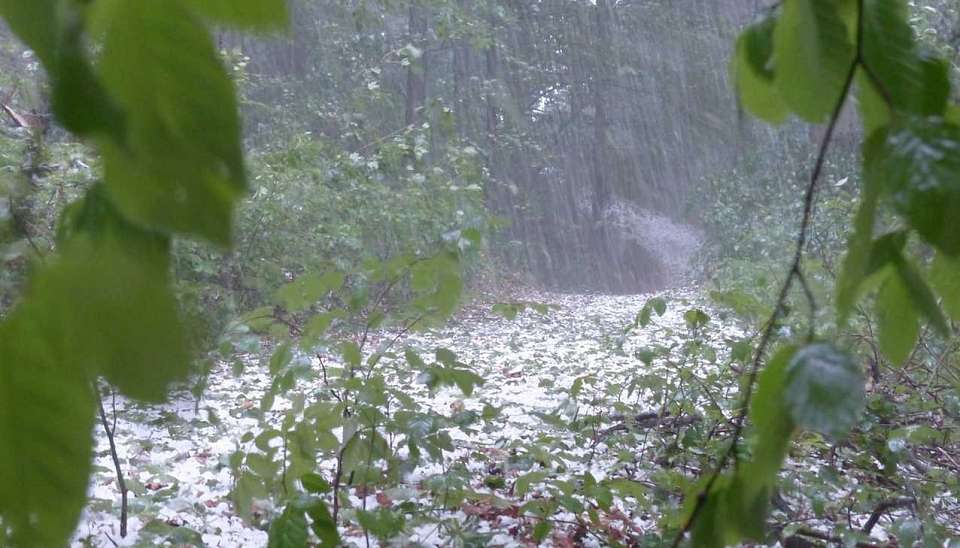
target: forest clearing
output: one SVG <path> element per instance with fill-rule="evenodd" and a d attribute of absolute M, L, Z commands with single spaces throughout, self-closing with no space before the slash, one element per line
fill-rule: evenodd
<path fill-rule="evenodd" d="M 610 538 L 627 545 L 659 546 L 660 522 L 676 512 L 677 498 L 648 492 L 660 485 L 683 486 L 684 471 L 698 467 L 683 452 L 701 444 L 703 432 L 723 430 L 716 416 L 733 412 L 727 406 L 703 411 L 729 399 L 743 357 L 732 356 L 734 346 L 748 341 L 740 322 L 722 313 L 695 327 L 685 317 L 690 310 L 718 314 L 695 289 L 634 296 L 535 294 L 524 300 L 552 305 L 545 313 L 529 310 L 510 320 L 493 312 L 490 305 L 471 305 L 437 333 L 408 336 L 403 343 L 427 354 L 437 348 L 456 348 L 458 359 L 485 380 L 466 396 L 457 386 L 431 391 L 398 357 L 386 385 L 413 397 L 412 409 L 424 407 L 453 420 L 446 427 L 452 447 L 440 460 L 410 470 L 392 486 L 351 486 L 353 507 L 392 510 L 400 522 L 389 544 L 488 546 L 604 546 Z M 100 436 L 90 498 L 74 543 L 112 546 L 107 537 L 123 545 L 184 544 L 200 546 L 247 546 L 267 543 L 264 517 L 277 509 L 259 506 L 253 523 L 244 522 L 231 505 L 231 454 L 258 452 L 256 436 L 280 426 L 284 411 L 315 398 L 319 361 L 314 355 L 293 358 L 309 364 L 297 387 L 264 412 L 260 402 L 271 381 L 261 350 L 242 356 L 243 371 L 221 362 L 215 370 L 199 403 L 188 392 L 164 406 L 140 407 L 122 400 L 117 408 L 118 450 L 139 473 L 127 478 L 137 534 L 119 539 L 119 494 L 105 436 Z M 826 453 L 814 443 L 784 468 L 777 516 L 785 539 L 798 531 L 828 535 L 833 526 L 830 513 L 843 515 L 862 530 L 876 510 L 869 473 L 858 471 L 851 449 L 832 448 Z M 883 511 L 867 530 L 878 545 L 897 537 L 887 528 L 910 515 L 910 506 L 902 504 Z M 955 458 L 943 449 L 915 457 L 917 471 L 950 464 Z M 567 492 L 547 519 L 526 515 L 522 508 Z M 666 308 L 645 326 L 636 325 L 637 315 L 649 301 L 662 299 Z M 957 523 L 960 506 L 955 500 L 942 500 L 936 511 L 944 524 Z M 361 528 L 345 529 L 343 542 L 365 545 Z M 907 426 L 902 443 L 933 435 Z M 597 482 L 598 493 L 580 492 L 587 475 Z M 832 495 L 803 488 L 815 477 Z M 331 471 L 336 464 L 330 458 L 317 467 Z M 584 521 L 588 508 L 596 514 L 596 522 Z M 265 442 L 274 449 L 282 449 L 281 439 Z M 604 536 L 589 532 L 596 526 Z"/>
<path fill-rule="evenodd" d="M 152 546 L 200 547 L 599 547 L 960 548 L 960 1 L 935 0 L 0 0 L 0 548 Z"/>

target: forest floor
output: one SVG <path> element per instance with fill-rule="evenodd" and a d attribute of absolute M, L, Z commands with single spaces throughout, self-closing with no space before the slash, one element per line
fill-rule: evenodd
<path fill-rule="evenodd" d="M 452 430 L 455 450 L 444 455 L 444 463 L 419 466 L 400 486 L 384 491 L 353 491 L 352 502 L 359 507 L 365 494 L 369 508 L 411 501 L 428 510 L 411 519 L 398 545 L 448 545 L 466 530 L 482 545 L 530 547 L 537 522 L 517 509 L 525 501 L 546 496 L 562 497 L 563 483 L 590 475 L 597 481 L 614 487 L 610 506 L 602 510 L 588 532 L 582 517 L 562 508 L 552 519 L 554 528 L 545 541 L 555 546 L 602 545 L 605 538 L 652 538 L 667 513 L 677 513 L 678 497 L 656 493 L 666 484 L 682 485 L 696 470 L 686 456 L 676 456 L 686 422 L 699 420 L 697 409 L 667 416 L 662 413 L 672 401 L 684 398 L 701 407 L 732 399 L 733 386 L 674 394 L 689 382 L 717 382 L 731 345 L 745 336 L 740 326 L 725 322 L 692 290 L 671 290 L 659 294 L 668 303 L 666 312 L 645 326 L 623 332 L 652 296 L 528 295 L 524 298 L 557 306 L 544 315 L 528 310 L 512 321 L 492 314 L 489 306 L 470 306 L 443 330 L 408 336 L 404 344 L 425 351 L 446 346 L 487 381 L 468 398 L 453 388 L 435 392 L 405 387 L 423 405 L 447 415 L 464 410 L 501 409 L 498 415 L 473 426 L 470 434 Z M 266 546 L 267 532 L 244 522 L 235 511 L 229 495 L 234 482 L 228 462 L 244 433 L 257 434 L 281 416 L 278 412 L 261 420 L 257 403 L 271 381 L 267 371 L 254 355 L 239 376 L 226 363 L 216 369 L 199 404 L 186 392 L 166 405 L 147 406 L 106 398 L 107 416 L 115 421 L 119 454 L 130 492 L 129 535 L 119 538 L 119 493 L 106 437 L 97 429 L 98 446 L 88 503 L 74 540 L 74 546 L 154 545 L 167 543 L 188 546 Z M 689 313 L 699 308 L 716 317 L 697 346 L 720 354 L 682 368 L 685 382 L 677 382 L 679 357 L 641 361 L 644 349 L 657 348 L 675 356 L 690 343 Z M 441 476 L 458 466 L 470 472 L 469 497 L 455 509 L 441 510 L 424 487 L 430 478 Z M 565 427 L 579 417 L 602 417 L 592 430 Z M 359 529 L 340 527 L 345 541 L 366 545 Z M 837 493 L 856 488 L 856 479 L 837 478 Z M 796 474 L 820 474 L 818 465 L 798 464 Z M 332 463 L 320 463 L 323 473 L 329 476 Z M 662 417 L 651 423 L 645 412 Z M 637 428 L 626 428 L 638 414 Z M 264 506 L 265 515 L 278 510 Z M 621 434 L 630 432 L 625 444 Z"/>

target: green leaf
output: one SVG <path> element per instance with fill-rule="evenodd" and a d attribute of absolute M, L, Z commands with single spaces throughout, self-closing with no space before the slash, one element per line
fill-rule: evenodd
<path fill-rule="evenodd" d="M 246 183 L 240 141 L 240 131 L 234 89 L 205 28 L 178 0 L 165 2 L 117 2 L 106 4 L 107 31 L 99 64 L 104 84 L 126 114 L 127 139 L 122 144 L 105 139 L 100 142 L 109 192 L 124 215 L 140 224 L 154 228 L 197 235 L 224 246 L 230 242 L 233 204 L 244 194 Z"/>
<path fill-rule="evenodd" d="M 193 546 L 203 547 L 202 534 L 188 527 L 171 525 L 162 519 L 154 518 L 142 527 L 141 531 L 142 539 L 156 545 Z"/>
<path fill-rule="evenodd" d="M 763 21 L 745 29 L 738 39 L 736 45 L 736 52 L 731 69 L 738 93 L 738 98 L 745 108 L 758 117 L 772 123 L 779 123 L 785 120 L 789 111 L 773 81 L 772 59 L 773 53 L 773 34 L 776 23 L 775 17 L 769 17 Z"/>
<path fill-rule="evenodd" d="M 412 303 L 415 308 L 419 309 L 418 316 L 436 320 L 449 317 L 456 308 L 462 295 L 463 283 L 458 256 L 454 253 L 444 252 L 417 263 L 411 268 L 411 286 L 417 296 Z"/>
<path fill-rule="evenodd" d="M 303 351 L 308 352 L 314 351 L 324 338 L 334 319 L 338 317 L 337 312 L 327 312 L 311 317 L 307 322 L 304 328 L 299 341 L 299 346 Z"/>
<path fill-rule="evenodd" d="M 394 512 L 386 508 L 380 508 L 376 511 L 357 511 L 357 518 L 362 528 L 371 533 L 379 539 L 384 540 L 395 537 L 403 530 L 405 522 L 403 515 Z"/>
<path fill-rule="evenodd" d="M 757 391 L 749 412 L 756 431 L 757 440 L 749 466 L 751 481 L 758 485 L 771 483 L 776 477 L 786 453 L 794 428 L 794 422 L 786 403 L 788 367 L 798 350 L 793 346 L 786 346 L 778 351 L 770 360 L 758 377 Z"/>
<path fill-rule="evenodd" d="M 84 200 L 71 206 L 65 214 L 60 231 L 61 257 L 41 270 L 34 278 L 22 312 L 44 326 L 44 335 L 70 353 L 72 363 L 87 369 L 93 377 L 101 373 L 127 395 L 143 400 L 160 401 L 165 397 L 169 383 L 186 376 L 190 369 L 190 358 L 177 304 L 170 288 L 169 273 L 169 243 L 168 238 L 144 231 L 128 223 L 114 210 L 99 186 L 93 186 Z"/>
<path fill-rule="evenodd" d="M 426 368 L 426 364 L 419 355 L 412 349 L 408 348 L 404 350 L 404 355 L 407 362 L 414 370 L 421 370 Z"/>
<path fill-rule="evenodd" d="M 542 520 L 535 526 L 532 535 L 534 542 L 540 543 L 545 540 L 547 536 L 551 531 L 553 527 L 551 522 L 546 520 Z"/>
<path fill-rule="evenodd" d="M 660 298 L 655 298 L 646 302 L 635 320 L 634 324 L 643 327 L 648 326 L 654 313 L 661 317 L 666 311 L 666 303 L 664 299 Z"/>
<path fill-rule="evenodd" d="M 269 363 L 269 371 L 272 376 L 276 375 L 285 367 L 290 363 L 293 357 L 291 346 L 289 343 L 281 343 L 274 351 Z"/>
<path fill-rule="evenodd" d="M 276 300 L 291 312 L 302 312 L 321 299 L 329 292 L 340 288 L 344 282 L 344 276 L 341 272 L 331 271 L 323 274 L 315 273 L 310 273 L 302 275 L 292 282 L 280 288 L 275 295 Z"/>
<path fill-rule="evenodd" d="M 960 216 L 960 179 L 956 175 L 960 170 L 960 127 L 938 118 L 914 118 L 905 124 L 890 129 L 879 153 L 868 159 L 867 174 L 891 196 L 895 208 L 926 241 L 951 256 L 960 256 L 960 225 L 956 224 Z"/>
<path fill-rule="evenodd" d="M 256 499 L 265 499 L 267 496 L 267 490 L 262 480 L 252 473 L 248 471 L 244 471 L 239 476 L 231 493 L 231 498 L 234 503 L 237 513 L 245 520 L 249 522 L 252 516 L 253 504 Z"/>
<path fill-rule="evenodd" d="M 312 521 L 311 528 L 320 540 L 320 548 L 332 548 L 341 545 L 337 526 L 329 512 L 327 505 L 322 501 L 316 501 L 307 508 L 307 513 L 310 517 Z"/>
<path fill-rule="evenodd" d="M 95 408 L 90 377 L 71 357 L 62 343 L 45 337 L 46 327 L 36 316 L 18 310 L 0 326 L 0 465 L 0 521 L 8 530 L 7 535 L 0 535 L 13 547 L 58 547 L 67 545 L 85 503 L 92 448 L 92 431 Z"/>
<path fill-rule="evenodd" d="M 786 382 L 785 402 L 792 419 L 799 427 L 814 431 L 835 439 L 845 436 L 855 425 L 864 406 L 865 390 L 865 381 L 862 369 L 854 362 L 850 356 L 827 343 L 815 343 L 806 346 L 794 354 L 788 367 Z"/>
<path fill-rule="evenodd" d="M 879 345 L 882 352 L 893 364 L 902 364 L 910 354 L 919 336 L 920 327 L 919 322 L 919 317 L 911 301 L 909 293 L 898 275 L 890 275 L 886 280 L 878 293 L 875 305 L 875 310 L 877 318 Z"/>
<path fill-rule="evenodd" d="M 389 458 L 391 454 L 389 444 L 379 433 L 364 431 L 351 436 L 346 442 L 343 452 L 343 472 L 347 477 L 351 473 L 358 470 L 367 465 L 367 463 Z"/>
<path fill-rule="evenodd" d="M 289 17 L 286 0 L 187 0 L 187 4 L 190 9 L 201 16 L 207 17 L 217 22 L 224 23 L 234 26 L 257 30 L 278 30 L 287 27 Z"/>
<path fill-rule="evenodd" d="M 850 313 L 859 300 L 863 283 L 869 275 L 870 262 L 876 213 L 882 185 L 877 183 L 876 176 L 866 175 L 861 201 L 854 220 L 854 230 L 848 242 L 847 251 L 836 286 L 837 323 L 841 328 L 845 325 Z M 882 131 L 871 135 L 864 146 L 864 161 L 867 169 L 876 168 L 879 162 L 875 159 L 881 154 L 886 133 Z"/>
<path fill-rule="evenodd" d="M 484 384 L 485 380 L 478 375 L 467 369 L 451 367 L 430 367 L 421 374 L 421 381 L 429 387 L 432 391 L 445 386 L 457 386 L 465 396 L 471 396 L 476 386 Z"/>
<path fill-rule="evenodd" d="M 725 493 L 726 497 L 727 519 L 725 526 L 728 545 L 746 539 L 757 541 L 762 541 L 766 533 L 766 524 L 773 487 L 773 482 L 758 484 L 751 478 L 749 470 L 745 468 L 737 471 Z"/>
<path fill-rule="evenodd" d="M 785 400 L 789 364 L 796 352 L 796 346 L 786 346 L 778 351 L 770 360 L 759 376 L 757 390 L 749 412 L 755 431 L 755 439 L 751 459 L 739 467 L 727 493 L 726 505 L 729 513 L 727 527 L 736 531 L 738 536 L 759 540 L 763 537 L 770 496 L 776 483 L 778 473 L 786 456 L 795 427 Z"/>
<path fill-rule="evenodd" d="M 258 332 L 264 332 L 276 323 L 274 316 L 274 307 L 267 306 L 256 309 L 245 314 L 241 318 L 246 326 L 252 330 Z"/>
<path fill-rule="evenodd" d="M 934 259 L 930 276 L 930 283 L 941 297 L 943 306 L 949 315 L 956 321 L 960 321 L 960 258 L 953 258 L 941 253 L 937 253 Z"/>
<path fill-rule="evenodd" d="M 499 303 L 492 306 L 492 312 L 510 321 L 514 320 L 522 309 L 517 304 L 505 303 Z"/>
<path fill-rule="evenodd" d="M 346 364 L 350 366 L 351 369 L 359 367 L 362 360 L 362 354 L 358 345 L 352 341 L 346 341 L 341 346 L 341 356 Z"/>
<path fill-rule="evenodd" d="M 121 143 L 124 139 L 124 121 L 122 113 L 104 88 L 88 58 L 88 48 L 83 34 L 82 19 L 74 2 L 61 3 L 61 21 L 65 21 L 58 47 L 55 67 L 49 67 L 53 85 L 52 94 L 52 106 L 59 122 L 67 129 L 81 136 L 97 134 Z"/>
<path fill-rule="evenodd" d="M 704 495 L 706 499 L 691 529 L 692 539 L 692 545 L 698 548 L 723 548 L 729 544 L 734 544 L 739 541 L 735 533 L 731 536 L 728 503 L 728 488 L 731 480 L 729 476 L 724 475 L 719 477 L 708 493 Z M 697 496 L 687 496 L 688 515 L 697 499 Z M 698 485 L 695 492 L 699 493 L 704 486 Z"/>
<path fill-rule="evenodd" d="M 518 497 L 523 497 L 530 491 L 531 487 L 544 481 L 549 477 L 550 473 L 546 471 L 534 471 L 519 477 L 514 484 L 514 491 Z"/>
<path fill-rule="evenodd" d="M 37 54 L 48 70 L 55 68 L 55 57 L 57 52 L 58 28 L 53 22 L 58 20 L 57 15 L 60 0 L 0 0 L 0 14 L 10 27 L 13 32 Z"/>
<path fill-rule="evenodd" d="M 905 0 L 865 0 L 863 20 L 863 52 L 864 60 L 875 79 L 863 75 L 860 81 L 862 98 L 867 94 L 866 109 L 862 109 L 868 130 L 890 122 L 890 107 L 898 111 L 923 116 L 938 116 L 944 114 L 950 90 L 948 68 L 945 63 L 918 51 L 909 21 L 909 9 Z M 884 101 L 891 101 L 889 107 Z"/>
<path fill-rule="evenodd" d="M 472 396 L 475 387 L 484 384 L 484 379 L 471 371 L 464 369 L 451 369 L 449 371 L 453 381 L 465 396 Z"/>
<path fill-rule="evenodd" d="M 452 351 L 447 348 L 438 347 L 435 352 L 437 362 L 441 363 L 449 367 L 453 367 L 458 365 L 456 354 Z"/>
<path fill-rule="evenodd" d="M 835 0 L 783 0 L 783 11 L 774 31 L 774 65 L 776 69 L 776 84 L 781 96 L 787 105 L 802 118 L 810 122 L 817 123 L 826 121 L 839 99 L 855 53 L 847 34 L 847 28 L 837 11 Z"/>
<path fill-rule="evenodd" d="M 710 318 L 706 313 L 699 309 L 692 309 L 685 312 L 684 317 L 686 324 L 689 329 L 697 329 L 702 327 L 709 323 Z"/>
<path fill-rule="evenodd" d="M 308 545 L 308 534 L 307 521 L 303 511 L 292 506 L 288 506 L 281 515 L 273 520 L 269 529 L 268 548 L 301 548 Z"/>
<path fill-rule="evenodd" d="M 897 273 L 909 295 L 913 305 L 928 322 L 941 336 L 948 338 L 952 332 L 945 319 L 933 293 L 920 273 L 904 258 L 900 257 L 895 263 Z"/>
<path fill-rule="evenodd" d="M 330 492 L 332 488 L 329 482 L 324 478 L 318 474 L 314 473 L 306 473 L 301 478 L 301 482 L 305 490 L 314 494 L 324 494 Z"/>

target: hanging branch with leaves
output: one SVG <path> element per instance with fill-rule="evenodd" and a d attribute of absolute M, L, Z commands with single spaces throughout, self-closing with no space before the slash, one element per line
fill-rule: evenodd
<path fill-rule="evenodd" d="M 803 200 L 804 207 L 792 261 L 754 353 L 730 445 L 690 498 L 685 518 L 672 546 L 679 546 L 690 532 L 694 546 L 720 546 L 764 538 L 766 517 L 779 472 L 795 432 L 802 428 L 838 440 L 856 426 L 864 404 L 864 372 L 844 350 L 814 338 L 816 304 L 803 274 L 803 258 L 816 202 L 817 189 L 834 132 L 855 86 L 866 137 L 864 160 L 865 186 L 837 289 L 838 327 L 843 328 L 852 309 L 871 288 L 880 287 L 875 306 L 881 319 L 880 348 L 893 363 L 903 363 L 917 342 L 921 316 L 944 338 L 952 333 L 933 291 L 906 251 L 908 239 L 914 234 L 937 252 L 930 281 L 937 286 L 942 303 L 954 319 L 960 319 L 960 294 L 955 281 L 960 273 L 960 187 L 956 183 L 960 165 L 960 109 L 951 102 L 947 63 L 922 51 L 913 39 L 906 3 L 900 0 L 785 0 L 739 36 L 733 68 L 742 105 L 759 117 L 776 124 L 792 113 L 811 123 L 828 122 Z M 803 345 L 786 344 L 769 356 L 783 310 L 796 283 L 800 283 L 811 310 L 809 335 Z M 901 218 L 903 226 L 874 239 L 878 206 L 887 199 Z M 748 415 L 752 424 L 752 442 L 748 448 L 743 444 Z"/>
<path fill-rule="evenodd" d="M 49 76 L 54 115 L 59 125 L 95 147 L 103 162 L 103 176 L 60 219 L 56 253 L 37 268 L 19 305 L 0 324 L 0 511 L 0 546 L 63 546 L 67 543 L 85 504 L 93 450 L 92 427 L 98 408 L 93 380 L 103 378 L 128 397 L 148 401 L 163 401 L 172 382 L 186 378 L 191 362 L 184 328 L 170 282 L 171 241 L 175 236 L 197 237 L 222 247 L 230 246 L 234 207 L 247 190 L 236 93 L 208 30 L 211 22 L 258 30 L 282 29 L 287 19 L 284 0 L 220 2 L 173 0 L 162 2 L 80 2 L 73 0 L 0 0 L 0 14 L 15 34 L 35 53 Z"/>

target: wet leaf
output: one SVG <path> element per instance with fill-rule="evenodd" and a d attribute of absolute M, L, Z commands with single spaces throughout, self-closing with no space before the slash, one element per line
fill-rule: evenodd
<path fill-rule="evenodd" d="M 919 317 L 912 303 L 909 293 L 898 275 L 890 275 L 879 290 L 875 306 L 878 326 L 878 334 L 880 349 L 893 364 L 902 364 L 910 354 L 919 336 L 920 327 L 919 322 Z"/>
<path fill-rule="evenodd" d="M 802 118 L 810 122 L 817 123 L 826 121 L 840 98 L 846 76 L 854 55 L 853 47 L 847 35 L 847 28 L 837 11 L 834 0 L 785 0 L 782 5 L 783 11 L 774 31 L 774 65 L 776 69 L 776 84 L 781 96 L 787 105 Z"/>
<path fill-rule="evenodd" d="M 895 208 L 920 235 L 926 241 L 950 256 L 960 255 L 960 227 L 957 222 L 960 217 L 960 180 L 955 176 L 960 170 L 960 127 L 936 118 L 913 118 L 909 123 L 890 129 L 879 153 L 868 158 L 867 174 L 890 195 Z"/>
<path fill-rule="evenodd" d="M 268 548 L 301 548 L 308 545 L 308 531 L 306 518 L 302 510 L 298 510 L 292 506 L 288 506 L 280 516 L 274 519 L 269 528 Z"/>
<path fill-rule="evenodd" d="M 209 35 L 201 23 L 178 2 L 156 2 L 144 3 L 116 2 L 109 4 L 108 28 L 99 64 L 104 84 L 126 114 L 127 137 L 124 143 L 101 140 L 107 185 L 116 204 L 128 218 L 149 227 L 201 236 L 224 246 L 230 243 L 233 204 L 245 193 L 246 180 L 240 145 L 240 128 L 233 85 L 221 64 Z M 203 87 L 202 92 L 195 87 L 200 83 Z"/>
<path fill-rule="evenodd" d="M 791 359 L 787 370 L 785 401 L 791 417 L 798 427 L 814 431 L 835 439 L 842 438 L 856 425 L 864 405 L 865 381 L 862 369 L 856 364 L 848 354 L 827 343 L 815 343 L 798 350 Z"/>
<path fill-rule="evenodd" d="M 45 326 L 33 315 L 20 311 L 0 325 L 0 400 L 4 404 L 0 416 L 0 486 L 0 517 L 8 531 L 0 540 L 7 539 L 11 546 L 57 547 L 66 545 L 85 503 L 92 448 L 92 431 L 95 406 L 89 376 L 66 352 L 65 346 L 44 338 Z"/>
<path fill-rule="evenodd" d="M 772 123 L 781 123 L 787 118 L 789 111 L 773 81 L 772 59 L 773 51 L 773 33 L 776 22 L 775 18 L 769 17 L 760 23 L 751 26 L 744 30 L 736 43 L 736 53 L 731 67 L 739 98 L 744 107 L 757 117 Z"/>

